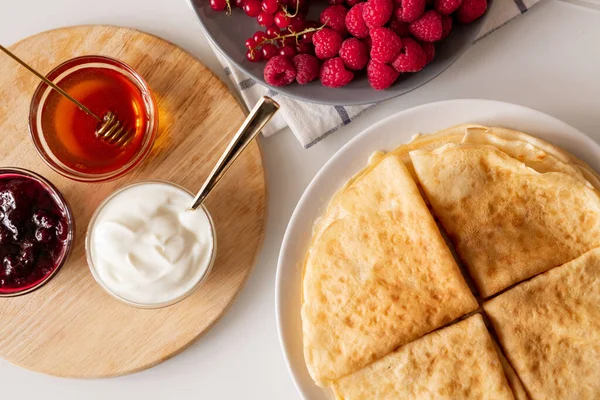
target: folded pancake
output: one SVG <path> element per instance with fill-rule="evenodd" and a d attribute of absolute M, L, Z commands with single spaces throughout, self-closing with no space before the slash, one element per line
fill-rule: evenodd
<path fill-rule="evenodd" d="M 484 308 L 497 334 L 504 352 L 522 381 L 531 399 L 600 399 L 600 249 L 595 249 L 568 263 L 555 268 L 509 290 L 484 304 Z"/>
<path fill-rule="evenodd" d="M 429 334 L 413 342 L 408 344 L 357 372 L 337 380 L 332 386 L 338 400 L 365 400 L 430 399 L 513 399 L 514 397 L 505 376 L 500 360 L 479 313 L 467 319 Z"/>
<path fill-rule="evenodd" d="M 469 290 L 452 256 L 408 171 L 398 156 L 391 154 L 382 159 L 376 166 L 356 179 L 335 197 L 316 229 L 304 266 L 302 320 L 305 359 L 309 372 L 318 385 L 325 386 L 337 379 L 358 370 L 395 349 L 477 308 L 477 302 Z"/>
<path fill-rule="evenodd" d="M 491 145 L 485 144 L 464 143 L 446 145 L 432 151 L 418 150 L 409 153 L 420 183 L 436 215 L 440 220 L 483 297 L 488 297 L 516 283 L 569 261 L 600 245 L 600 196 L 590 183 L 577 173 L 571 172 L 568 164 L 539 163 L 534 168 Z"/>

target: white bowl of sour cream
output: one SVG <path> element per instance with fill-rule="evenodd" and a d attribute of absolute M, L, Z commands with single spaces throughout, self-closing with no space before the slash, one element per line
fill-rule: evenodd
<path fill-rule="evenodd" d="M 171 183 L 156 181 L 147 181 L 127 186 L 115 192 L 100 205 L 91 219 L 86 236 L 86 253 L 89 266 L 94 278 L 109 294 L 128 305 L 144 308 L 158 308 L 174 304 L 191 294 L 208 275 L 216 256 L 216 233 L 212 219 L 204 206 L 194 211 L 187 211 L 194 198 L 193 194 L 185 189 Z"/>

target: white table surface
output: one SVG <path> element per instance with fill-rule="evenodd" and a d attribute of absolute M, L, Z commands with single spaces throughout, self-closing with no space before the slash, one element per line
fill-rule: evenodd
<path fill-rule="evenodd" d="M 546 0 L 524 15 L 478 43 L 447 71 L 432 82 L 409 94 L 385 103 L 310 149 L 304 150 L 288 130 L 262 141 L 265 157 L 269 191 L 268 223 L 265 243 L 255 268 L 247 284 L 226 315 L 202 338 L 181 354 L 152 369 L 125 377 L 97 380 L 77 380 L 57 378 L 27 371 L 0 360 L 0 389 L 4 398 L 38 399 L 156 399 L 179 398 L 215 399 L 298 399 L 298 395 L 289 376 L 278 342 L 274 311 L 274 282 L 278 252 L 288 220 L 302 192 L 319 169 L 337 149 L 362 130 L 394 112 L 428 102 L 458 98 L 486 98 L 517 103 L 541 110 L 563 120 L 600 141 L 600 45 L 600 11 L 552 0 Z M 81 24 L 111 24 L 134 27 L 162 37 L 181 46 L 199 58 L 220 76 L 224 76 L 194 16 L 184 0 L 0 0 L 0 43 L 7 45 L 32 34 L 57 27 Z"/>

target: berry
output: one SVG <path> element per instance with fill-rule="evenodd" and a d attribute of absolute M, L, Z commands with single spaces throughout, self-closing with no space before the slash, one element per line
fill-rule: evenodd
<path fill-rule="evenodd" d="M 55 221 L 53 217 L 46 211 L 42 210 L 38 210 L 33 214 L 32 218 L 33 222 L 38 226 L 40 226 L 46 228 L 51 228 L 55 226 Z"/>
<path fill-rule="evenodd" d="M 392 65 L 398 72 L 417 72 L 424 68 L 427 62 L 427 56 L 425 52 L 418 42 L 410 38 L 404 38 L 402 42 L 402 48 L 400 53 L 393 62 Z"/>
<path fill-rule="evenodd" d="M 263 42 L 268 39 L 266 33 L 262 31 L 256 31 L 254 35 L 253 34 L 253 39 L 255 43 L 255 45 L 261 45 L 262 43 Z"/>
<path fill-rule="evenodd" d="M 402 21 L 401 17 L 402 9 L 398 8 L 394 12 L 390 21 L 389 26 L 393 31 L 401 37 L 410 36 L 409 23 Z"/>
<path fill-rule="evenodd" d="M 349 33 L 355 37 L 360 38 L 366 38 L 369 34 L 369 29 L 366 24 L 364 20 L 363 14 L 365 5 L 364 3 L 359 3 L 352 7 L 347 13 L 345 19 L 346 28 Z"/>
<path fill-rule="evenodd" d="M 352 7 L 356 5 L 365 1 L 366 0 L 347 0 L 346 4 L 347 4 L 348 7 Z"/>
<path fill-rule="evenodd" d="M 318 59 L 314 56 L 306 54 L 299 54 L 293 57 L 293 63 L 297 71 L 296 80 L 299 84 L 306 84 L 316 79 L 319 75 L 319 63 Z"/>
<path fill-rule="evenodd" d="M 299 41 L 301 43 L 312 43 L 312 38 L 314 34 L 314 32 L 312 31 L 304 33 L 300 36 Z"/>
<path fill-rule="evenodd" d="M 279 53 L 281 56 L 285 56 L 290 58 L 292 57 L 296 54 L 296 50 L 294 46 L 289 45 L 285 45 L 279 49 Z"/>
<path fill-rule="evenodd" d="M 291 60 L 285 56 L 277 55 L 270 59 L 266 64 L 264 70 L 264 78 L 266 83 L 275 86 L 283 86 L 293 83 L 296 77 L 296 70 Z"/>
<path fill-rule="evenodd" d="M 69 231 L 66 222 L 59 220 L 58 223 L 55 228 L 56 234 L 57 239 L 61 241 L 66 241 L 69 235 Z"/>
<path fill-rule="evenodd" d="M 274 19 L 273 16 L 263 11 L 257 16 L 257 20 L 258 24 L 264 27 L 268 27 L 274 23 Z"/>
<path fill-rule="evenodd" d="M 244 6 L 246 1 L 244 0 L 235 0 L 235 6 L 238 8 L 243 9 Z"/>
<path fill-rule="evenodd" d="M 384 63 L 381 63 L 375 60 L 370 60 L 367 67 L 367 75 L 368 81 L 371 87 L 376 90 L 383 90 L 391 86 L 399 76 L 399 72 L 390 66 Z"/>
<path fill-rule="evenodd" d="M 267 43 L 262 46 L 261 51 L 261 58 L 268 61 L 269 60 L 276 55 L 277 55 L 278 51 L 276 47 L 272 44 L 271 43 Z"/>
<path fill-rule="evenodd" d="M 227 7 L 227 3 L 226 0 L 210 0 L 210 6 L 213 10 L 217 11 L 221 11 L 223 10 Z"/>
<path fill-rule="evenodd" d="M 339 53 L 346 67 L 351 70 L 360 70 L 364 68 L 369 60 L 369 57 L 366 45 L 357 38 L 349 38 L 343 42 Z"/>
<path fill-rule="evenodd" d="M 485 12 L 487 8 L 487 0 L 464 0 L 460 6 L 457 10 L 455 15 L 458 22 L 463 24 L 467 24 L 472 22 L 481 17 Z"/>
<path fill-rule="evenodd" d="M 322 60 L 332 58 L 337 56 L 343 40 L 341 35 L 337 32 L 330 28 L 324 28 L 316 32 L 313 36 L 313 43 L 315 47 L 315 52 L 317 57 Z"/>
<path fill-rule="evenodd" d="M 330 0 L 328 1 L 330 5 L 343 5 L 345 2 L 345 0 Z"/>
<path fill-rule="evenodd" d="M 247 60 L 251 62 L 257 62 L 261 60 L 261 53 L 257 49 L 251 50 L 253 49 L 249 49 L 248 51 L 247 49 L 246 56 Z"/>
<path fill-rule="evenodd" d="M 261 3 L 257 0 L 246 0 L 246 2 L 244 5 L 243 9 L 246 14 L 251 17 L 257 17 L 261 11 Z"/>
<path fill-rule="evenodd" d="M 452 13 L 457 10 L 462 3 L 462 0 L 435 0 L 434 2 L 434 6 L 437 11 L 442 14 L 448 15 Z"/>
<path fill-rule="evenodd" d="M 381 27 L 385 25 L 389 20 L 393 12 L 393 4 L 392 0 L 368 0 L 364 6 L 363 15 L 364 21 L 369 28 Z"/>
<path fill-rule="evenodd" d="M 442 15 L 442 35 L 441 39 L 445 38 L 449 35 L 453 25 L 453 19 L 451 16 L 447 15 Z"/>
<path fill-rule="evenodd" d="M 306 23 L 305 18 L 303 15 L 298 15 L 290 19 L 289 29 L 288 27 L 288 29 L 294 32 L 301 32 L 304 28 Z"/>
<path fill-rule="evenodd" d="M 410 31 L 415 38 L 421 41 L 432 42 L 439 41 L 442 37 L 443 32 L 441 15 L 436 10 L 431 10 L 425 13 L 418 20 L 411 23 L 410 26 Z"/>
<path fill-rule="evenodd" d="M 402 45 L 402 40 L 398 35 L 388 28 L 373 28 L 370 32 L 370 36 L 372 40 L 372 44 L 370 52 L 371 59 L 373 59 L 382 63 L 388 63 L 393 61 L 400 52 Z"/>
<path fill-rule="evenodd" d="M 426 55 L 426 64 L 429 64 L 435 57 L 435 46 L 433 43 L 429 42 L 421 42 L 420 45 L 424 51 Z"/>
<path fill-rule="evenodd" d="M 276 13 L 274 18 L 274 22 L 276 26 L 282 29 L 288 27 L 290 23 L 290 17 L 288 17 L 284 11 L 280 11 Z"/>
<path fill-rule="evenodd" d="M 52 232 L 51 230 L 47 228 L 39 227 L 35 232 L 35 238 L 38 242 L 43 243 L 48 243 L 52 238 Z"/>
<path fill-rule="evenodd" d="M 314 54 L 314 46 L 310 43 L 300 43 L 296 46 L 296 50 L 298 54 Z"/>
<path fill-rule="evenodd" d="M 280 29 L 275 25 L 270 25 L 265 31 L 266 36 L 270 39 L 274 38 L 278 36 L 280 32 Z"/>
<path fill-rule="evenodd" d="M 404 22 L 412 22 L 418 20 L 424 12 L 426 4 L 426 0 L 396 0 L 396 4 L 397 8 L 397 14 L 400 20 Z"/>
<path fill-rule="evenodd" d="M 249 50 L 254 48 L 255 47 L 257 43 L 256 42 L 253 38 L 248 38 L 245 43 L 245 47 Z"/>
<path fill-rule="evenodd" d="M 348 10 L 342 5 L 333 5 L 326 8 L 320 15 L 320 23 L 325 25 L 336 31 L 342 35 L 346 35 L 347 33 L 346 25 L 345 21 Z"/>
<path fill-rule="evenodd" d="M 345 69 L 344 61 L 338 57 L 326 60 L 321 67 L 320 74 L 320 79 L 322 84 L 327 87 L 336 88 L 344 86 L 351 82 L 354 76 L 352 72 Z"/>
<path fill-rule="evenodd" d="M 278 4 L 277 0 L 263 0 L 261 4 L 261 9 L 266 13 L 272 15 L 276 13 L 278 9 Z"/>

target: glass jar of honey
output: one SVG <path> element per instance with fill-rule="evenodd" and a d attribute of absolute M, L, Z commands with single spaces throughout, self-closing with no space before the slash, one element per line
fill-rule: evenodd
<path fill-rule="evenodd" d="M 106 142 L 96 136 L 98 121 L 81 110 L 74 104 L 44 83 L 40 84 L 34 94 L 30 109 L 29 125 L 31 136 L 35 146 L 43 160 L 58 173 L 75 180 L 88 182 L 109 180 L 119 177 L 133 169 L 149 154 L 158 128 L 158 113 L 150 90 L 146 82 L 128 65 L 120 61 L 102 56 L 84 56 L 72 59 L 58 66 L 48 74 L 47 78 L 100 117 L 111 111 L 131 133 L 132 137 L 125 146 L 117 146 Z"/>

